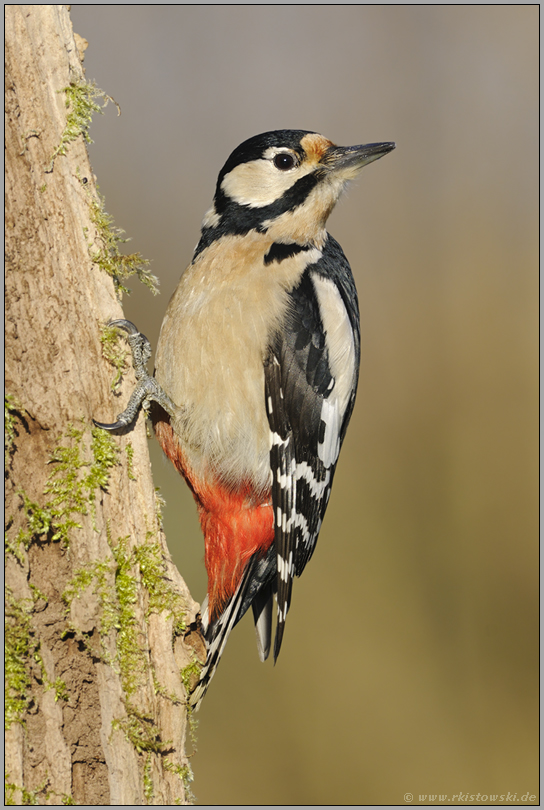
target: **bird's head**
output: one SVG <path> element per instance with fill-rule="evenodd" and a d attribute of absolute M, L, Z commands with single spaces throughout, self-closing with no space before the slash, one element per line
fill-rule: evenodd
<path fill-rule="evenodd" d="M 396 147 L 390 142 L 344 147 L 337 146 L 321 134 L 300 130 L 276 130 L 252 137 L 236 148 L 226 162 L 219 174 L 213 206 L 204 219 L 203 228 L 219 229 L 221 233 L 234 233 L 242 235 L 253 229 L 269 234 L 275 241 L 318 244 L 323 237 L 325 223 L 347 182 L 355 177 L 365 165 L 383 156 Z"/>

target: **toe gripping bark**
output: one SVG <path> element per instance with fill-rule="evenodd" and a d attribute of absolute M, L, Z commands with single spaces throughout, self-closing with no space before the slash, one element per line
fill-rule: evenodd
<path fill-rule="evenodd" d="M 111 321 L 108 325 L 124 330 L 128 335 L 127 339 L 132 352 L 134 370 L 138 382 L 136 387 L 132 393 L 126 409 L 119 415 L 114 423 L 103 423 L 93 419 L 96 426 L 106 430 L 113 431 L 121 429 L 133 423 L 137 417 L 141 407 L 147 410 L 151 402 L 157 402 L 166 412 L 170 416 L 174 416 L 177 408 L 170 398 L 159 385 L 154 377 L 150 376 L 147 370 L 146 365 L 151 356 L 151 348 L 150 343 L 146 336 L 139 332 L 133 322 L 123 319 Z"/>

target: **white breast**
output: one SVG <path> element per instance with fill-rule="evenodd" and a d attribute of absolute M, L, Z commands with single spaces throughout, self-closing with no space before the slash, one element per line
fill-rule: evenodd
<path fill-rule="evenodd" d="M 174 426 L 189 463 L 197 475 L 213 473 L 226 483 L 234 484 L 246 481 L 263 491 L 269 488 L 269 430 L 265 407 L 263 359 L 273 330 L 281 324 L 287 305 L 287 294 L 303 272 L 307 259 L 303 253 L 289 261 L 264 266 L 263 258 L 272 243 L 264 234 L 247 237 L 224 237 L 211 245 L 185 272 L 170 302 L 161 330 L 156 358 L 156 378 L 181 410 Z"/>

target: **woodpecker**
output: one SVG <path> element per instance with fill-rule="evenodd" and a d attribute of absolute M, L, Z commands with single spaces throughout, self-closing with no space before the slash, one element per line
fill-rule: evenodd
<path fill-rule="evenodd" d="M 359 375 L 360 335 L 357 293 L 350 266 L 339 244 L 326 232 L 325 224 L 344 187 L 366 165 L 396 148 L 391 142 L 341 147 L 313 131 L 279 129 L 250 138 L 234 150 L 219 173 L 212 207 L 204 217 L 200 240 L 167 308 L 157 345 L 154 379 L 144 369 L 151 352 L 147 340 L 129 321 L 114 322 L 129 332 L 139 384 L 125 412 L 107 430 L 131 423 L 141 402 L 153 402 L 151 417 L 159 444 L 192 489 L 204 535 L 208 590 L 202 608 L 202 623 L 207 645 L 207 659 L 189 703 L 197 710 L 218 664 L 230 632 L 251 605 L 255 623 L 260 660 L 268 658 L 272 640 L 273 599 L 277 602 L 274 661 L 280 653 L 294 577 L 301 575 L 314 550 L 328 502 L 339 453 L 353 409 Z"/>

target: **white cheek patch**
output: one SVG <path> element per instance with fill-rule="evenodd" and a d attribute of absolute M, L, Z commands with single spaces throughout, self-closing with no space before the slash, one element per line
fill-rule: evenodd
<path fill-rule="evenodd" d="M 282 171 L 276 168 L 271 159 L 259 159 L 238 165 L 226 174 L 221 184 L 222 191 L 237 204 L 255 208 L 265 207 L 273 203 L 278 199 L 303 176 L 312 172 L 316 168 L 311 162 L 305 163 L 290 170 Z M 275 155 L 283 150 L 274 150 Z"/>

